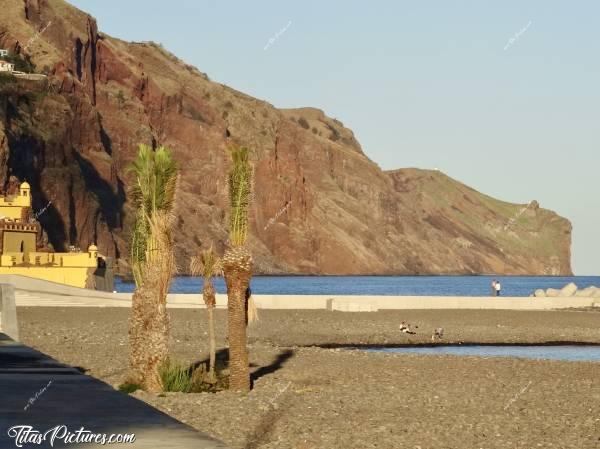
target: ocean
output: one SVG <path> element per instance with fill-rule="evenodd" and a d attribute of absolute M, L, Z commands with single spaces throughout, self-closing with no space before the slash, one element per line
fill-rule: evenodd
<path fill-rule="evenodd" d="M 592 285 L 600 287 L 600 276 L 549 277 L 537 276 L 257 276 L 252 278 L 251 287 L 253 294 L 292 295 L 378 295 L 401 296 L 489 296 L 491 289 L 490 285 L 493 279 L 498 279 L 502 285 L 502 296 L 530 296 L 536 289 L 561 288 L 570 282 L 575 282 L 580 289 Z M 174 293 L 200 293 L 202 288 L 202 279 L 198 277 L 176 277 L 173 282 L 170 291 Z M 118 292 L 132 292 L 135 284 L 116 278 L 115 285 Z M 227 292 L 222 278 L 216 278 L 215 283 L 216 288 L 219 293 Z"/>

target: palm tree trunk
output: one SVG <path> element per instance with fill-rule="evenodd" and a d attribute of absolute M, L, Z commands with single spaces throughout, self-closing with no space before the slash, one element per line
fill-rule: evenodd
<path fill-rule="evenodd" d="M 216 304 L 215 291 L 210 278 L 205 278 L 204 281 L 203 296 L 207 311 L 208 330 L 209 340 L 209 378 L 212 383 L 216 381 L 215 369 L 216 359 L 216 340 L 215 331 L 214 312 Z"/>
<path fill-rule="evenodd" d="M 241 285 L 243 283 L 239 277 L 228 282 L 228 326 L 229 348 L 229 369 L 230 373 L 229 384 L 231 390 L 246 392 L 250 390 L 250 383 L 248 361 L 246 323 L 245 300 L 245 287 Z"/>
<path fill-rule="evenodd" d="M 246 326 L 246 293 L 251 278 L 252 258 L 248 250 L 244 247 L 236 247 L 227 250 L 223 257 L 223 271 L 227 286 L 228 304 L 228 327 L 229 349 L 229 367 L 230 375 L 229 380 L 230 390 L 248 392 L 251 388 L 248 359 Z"/>
<path fill-rule="evenodd" d="M 209 378 L 211 382 L 216 381 L 216 372 L 215 368 L 216 362 L 216 341 L 215 334 L 214 311 L 214 306 L 208 306 L 207 309 L 208 322 L 209 344 Z"/>
<path fill-rule="evenodd" d="M 145 358 L 144 343 L 145 338 L 144 333 L 144 324 L 143 307 L 145 300 L 142 289 L 137 288 L 134 292 L 132 298 L 132 305 L 129 330 L 129 352 L 130 369 L 128 377 L 128 382 L 133 384 L 142 385 L 143 381 L 144 363 Z"/>
<path fill-rule="evenodd" d="M 165 275 L 160 266 L 150 266 L 145 275 L 146 280 L 143 285 L 136 289 L 132 298 L 132 310 L 130 330 L 130 369 L 129 382 L 140 385 L 145 390 L 151 392 L 162 392 L 162 383 L 159 373 L 160 366 L 166 361 L 168 354 L 169 324 L 169 318 L 166 308 L 166 297 L 158 286 L 163 281 L 160 277 Z"/>

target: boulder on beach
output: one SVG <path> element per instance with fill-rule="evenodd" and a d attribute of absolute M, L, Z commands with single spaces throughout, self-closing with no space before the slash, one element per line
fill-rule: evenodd
<path fill-rule="evenodd" d="M 600 288 L 594 286 L 590 286 L 581 290 L 580 291 L 575 283 L 571 282 L 565 286 L 561 289 L 548 288 L 548 290 L 538 289 L 530 296 L 539 297 L 577 297 L 600 298 Z"/>
<path fill-rule="evenodd" d="M 569 297 L 574 296 L 578 289 L 577 285 L 576 284 L 571 282 L 564 287 L 560 290 L 560 296 L 563 297 Z"/>
<path fill-rule="evenodd" d="M 576 297 L 593 297 L 594 293 L 599 289 L 595 288 L 597 287 L 591 286 L 581 290 L 578 290 L 575 294 Z"/>

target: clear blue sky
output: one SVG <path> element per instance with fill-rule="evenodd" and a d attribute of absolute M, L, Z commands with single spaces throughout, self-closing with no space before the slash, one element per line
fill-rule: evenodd
<path fill-rule="evenodd" d="M 281 107 L 316 106 L 354 130 L 367 155 L 385 169 L 404 167 L 437 168 L 483 192 L 507 201 L 526 203 L 534 199 L 573 221 L 573 264 L 576 274 L 600 274 L 600 75 L 600 1 L 530 1 L 379 1 L 375 2 L 344 0 L 314 1 L 74 0 L 70 2 L 96 17 L 103 32 L 127 40 L 154 40 L 216 80 Z"/>

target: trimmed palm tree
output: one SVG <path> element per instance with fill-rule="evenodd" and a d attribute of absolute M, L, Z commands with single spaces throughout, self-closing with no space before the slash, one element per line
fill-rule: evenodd
<path fill-rule="evenodd" d="M 215 367 L 216 359 L 216 347 L 215 326 L 214 313 L 216 305 L 216 299 L 215 290 L 212 279 L 221 273 L 220 261 L 211 246 L 208 250 L 202 251 L 199 255 L 192 258 L 190 265 L 190 270 L 193 275 L 201 275 L 203 278 L 203 299 L 206 305 L 208 326 L 209 344 L 209 370 L 208 374 L 210 383 L 216 381 Z"/>
<path fill-rule="evenodd" d="M 247 345 L 247 303 L 253 263 L 251 254 L 247 246 L 247 241 L 249 226 L 249 208 L 252 191 L 252 173 L 247 148 L 233 148 L 231 153 L 232 157 L 232 164 L 228 181 L 230 205 L 229 230 L 229 244 L 222 259 L 222 267 L 227 287 L 228 305 L 229 372 L 230 370 L 229 384 L 231 390 L 247 392 L 251 389 L 250 380 Z"/>
<path fill-rule="evenodd" d="M 137 157 L 130 167 L 130 171 L 135 175 L 135 181 L 131 193 L 132 202 L 136 210 L 135 221 L 131 244 L 131 262 L 136 288 L 132 298 L 132 312 L 129 331 L 130 347 L 130 371 L 129 382 L 140 385 L 143 389 L 157 393 L 163 389 L 159 369 L 168 357 L 169 319 L 166 308 L 166 300 L 171 281 L 176 269 L 173 251 L 172 227 L 178 176 L 178 171 L 170 151 L 162 146 L 155 150 L 145 145 L 140 145 Z"/>

